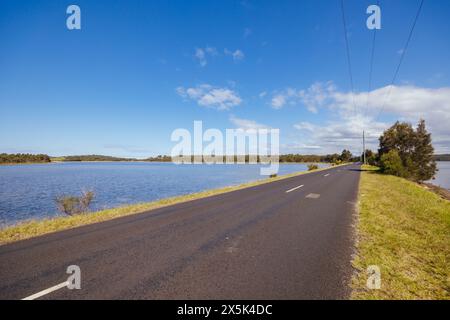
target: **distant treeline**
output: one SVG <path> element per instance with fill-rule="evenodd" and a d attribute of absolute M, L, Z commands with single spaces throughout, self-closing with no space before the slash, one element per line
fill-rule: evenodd
<path fill-rule="evenodd" d="M 279 156 L 279 162 L 286 163 L 315 163 L 319 162 L 334 163 L 339 162 L 360 161 L 359 157 L 355 158 L 348 150 L 343 150 L 342 154 L 316 155 L 287 154 Z M 142 161 L 159 162 L 172 162 L 172 156 L 163 155 L 159 155 L 156 157 L 151 157 Z M 250 159 L 250 155 L 245 155 L 245 162 L 248 163 Z M 218 160 L 221 156 L 209 156 L 213 159 L 217 159 Z M 191 162 L 193 162 L 195 157 L 190 155 Z M 234 156 L 234 161 L 238 161 L 238 156 Z M 221 157 L 224 163 L 226 161 L 225 157 Z M 259 156 L 257 158 L 257 162 L 261 162 Z"/>
<path fill-rule="evenodd" d="M 435 161 L 450 161 L 450 154 L 443 154 L 441 155 L 434 155 L 434 157 L 433 157 Z"/>
<path fill-rule="evenodd" d="M 34 155 L 30 154 L 8 154 L 4 153 L 0 155 L 0 163 L 47 163 L 53 161 L 71 162 L 94 161 L 117 161 L 115 162 L 124 161 L 162 162 L 172 162 L 172 157 L 167 155 L 159 155 L 155 157 L 151 157 L 141 160 L 130 158 L 124 158 L 100 155 L 78 155 L 57 157 L 53 157 L 43 154 Z M 293 154 L 279 155 L 279 161 L 283 163 L 304 163 L 321 162 L 332 163 L 354 161 L 359 161 L 360 158 L 354 158 L 349 151 L 345 150 L 340 154 L 320 155 L 309 155 Z M 245 157 L 245 162 L 249 162 L 251 156 L 247 155 Z M 238 156 L 234 156 L 234 161 L 238 160 Z M 191 161 L 194 162 L 194 156 L 191 156 Z M 257 161 L 259 162 L 260 158 L 258 156 Z M 218 156 L 213 157 L 218 159 Z M 225 163 L 225 156 L 223 160 Z"/>
<path fill-rule="evenodd" d="M 340 154 L 316 155 L 310 155 L 292 154 L 280 155 L 280 162 L 286 163 L 305 162 L 318 162 L 333 163 L 338 161 L 342 161 L 347 162 L 352 160 L 353 157 L 349 151 L 345 150 Z M 359 157 L 358 159 L 353 159 L 354 160 L 359 162 Z"/>
<path fill-rule="evenodd" d="M 68 161 L 72 162 L 81 161 L 136 161 L 136 159 L 124 158 L 115 157 L 111 156 L 97 155 L 75 155 L 73 156 L 65 156 L 60 158 L 60 161 Z"/>
<path fill-rule="evenodd" d="M 165 155 L 159 155 L 156 157 L 150 157 L 146 159 L 142 160 L 144 161 L 157 162 L 171 162 L 172 160 L 173 159 L 169 156 Z"/>
<path fill-rule="evenodd" d="M 11 154 L 1 153 L 0 156 L 0 163 L 6 164 L 7 163 L 47 163 L 51 162 L 51 160 L 49 156 L 44 154 L 21 154 L 23 153 L 15 154 Z"/>

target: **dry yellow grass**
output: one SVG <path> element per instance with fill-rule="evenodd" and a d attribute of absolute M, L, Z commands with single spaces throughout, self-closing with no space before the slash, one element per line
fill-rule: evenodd
<path fill-rule="evenodd" d="M 371 171 L 363 172 L 361 178 L 359 196 L 359 214 L 357 226 L 357 252 L 353 264 L 356 271 L 352 283 L 353 290 L 352 299 L 450 299 L 450 202 L 414 183 L 397 177 L 379 174 L 373 167 L 365 167 Z M 381 270 L 381 290 L 371 290 L 366 287 L 367 276 L 366 269 L 370 265 L 378 265 Z"/>

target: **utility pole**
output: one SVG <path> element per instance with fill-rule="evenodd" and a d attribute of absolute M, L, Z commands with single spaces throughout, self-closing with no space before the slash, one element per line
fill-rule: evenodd
<path fill-rule="evenodd" d="M 365 131 L 363 131 L 363 164 L 366 164 L 366 154 L 365 150 L 366 152 L 365 143 Z"/>

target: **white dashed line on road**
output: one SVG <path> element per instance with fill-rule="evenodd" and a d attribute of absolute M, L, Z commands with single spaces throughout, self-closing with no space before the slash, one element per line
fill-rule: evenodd
<path fill-rule="evenodd" d="M 330 175 L 331 174 L 325 174 L 324 177 L 326 177 Z"/>
<path fill-rule="evenodd" d="M 303 187 L 305 185 L 302 185 L 298 186 L 289 190 L 286 191 L 286 193 L 289 193 Z"/>
<path fill-rule="evenodd" d="M 64 282 L 49 288 L 32 295 L 22 299 L 23 300 L 34 300 L 45 295 L 63 288 L 68 286 L 69 282 L 67 281 L 65 282 Z"/>

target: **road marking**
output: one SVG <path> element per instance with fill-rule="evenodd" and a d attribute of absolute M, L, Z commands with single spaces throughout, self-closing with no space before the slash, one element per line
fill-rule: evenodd
<path fill-rule="evenodd" d="M 331 174 L 325 174 L 324 177 L 326 177 L 330 175 Z"/>
<path fill-rule="evenodd" d="M 314 199 L 318 199 L 320 196 L 320 194 L 311 193 L 307 195 L 306 198 Z"/>
<path fill-rule="evenodd" d="M 32 295 L 22 299 L 23 300 L 33 300 L 58 290 L 68 286 L 69 282 L 67 281 L 62 283 L 61 283 L 50 288 L 44 290 Z"/>
<path fill-rule="evenodd" d="M 305 185 L 302 185 L 298 186 L 289 190 L 286 191 L 286 193 L 289 193 L 303 187 Z"/>

